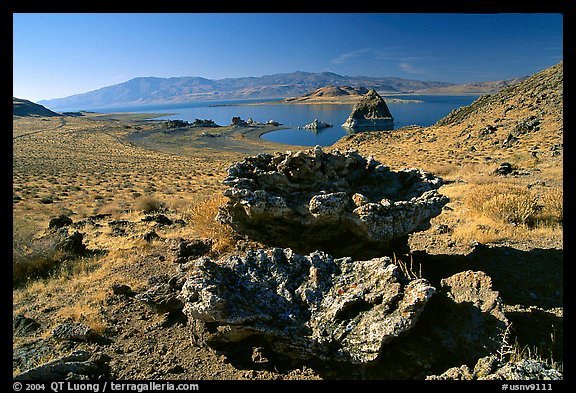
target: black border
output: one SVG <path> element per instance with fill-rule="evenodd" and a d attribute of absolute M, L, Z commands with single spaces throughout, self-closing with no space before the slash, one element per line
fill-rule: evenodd
<path fill-rule="evenodd" d="M 563 13 L 564 23 L 564 54 L 564 94 L 565 108 L 564 127 L 567 131 L 564 152 L 570 154 L 572 145 L 570 141 L 576 129 L 573 118 L 576 107 L 572 69 L 576 47 L 573 43 L 575 20 L 573 11 L 576 0 L 549 0 L 534 2 L 499 1 L 487 0 L 480 2 L 403 1 L 399 0 L 393 1 L 367 2 L 361 5 L 350 2 L 306 2 L 294 1 L 278 3 L 235 2 L 230 3 L 180 1 L 146 2 L 140 1 L 136 3 L 112 1 L 89 2 L 49 0 L 39 2 L 11 0 L 0 0 L 0 37 L 12 37 L 12 13 L 69 13 L 73 12 L 90 13 L 186 13 L 208 12 L 213 13 L 357 13 L 361 12 L 404 13 L 463 13 L 480 14 L 503 13 Z M 413 381 L 409 380 L 361 381 L 344 380 L 340 381 L 252 381 L 197 381 L 201 391 L 235 388 L 246 388 L 252 391 L 267 391 L 278 388 L 301 389 L 331 389 L 349 391 L 359 388 L 366 389 L 412 389 L 425 388 L 460 391 L 471 388 L 486 391 L 503 391 L 503 384 L 524 385 L 550 383 L 554 391 L 564 391 L 568 386 L 575 385 L 572 370 L 572 353 L 570 349 L 575 348 L 571 333 L 575 329 L 572 320 L 574 310 L 573 291 L 564 291 L 565 329 L 568 333 L 564 337 L 564 381 Z M 572 262 L 572 219 L 573 209 L 570 202 L 576 200 L 572 180 L 574 164 L 565 162 L 565 209 L 569 218 L 564 226 L 568 247 L 564 246 L 564 252 L 568 251 L 568 267 Z M 11 99 L 7 93 L 1 107 L 5 108 L 3 134 L 8 137 L 11 126 Z M 6 192 L 2 197 L 2 204 L 6 209 L 5 224 L 12 221 L 12 196 Z M 12 58 L 12 40 L 3 39 L 3 63 Z M 3 183 L 11 187 L 12 183 L 9 168 L 5 166 Z M 11 165 L 12 152 L 4 150 L 2 156 L 7 164 Z M 5 284 L 6 293 L 2 299 L 11 299 L 11 285 Z M 11 308 L 7 304 L 5 322 L 6 328 L 11 317 Z M 4 368 L 7 375 L 3 380 L 13 379 L 7 364 Z M 147 381 L 122 381 L 122 382 L 143 383 Z M 45 391 L 50 388 L 46 381 L 38 381 L 47 384 Z M 161 380 L 157 382 L 185 382 Z M 13 380 L 8 388 L 13 391 Z M 101 393 L 103 382 L 99 382 Z M 21 382 L 25 385 L 34 381 Z M 93 384 L 98 381 L 85 381 Z M 5 337 L 12 336 L 10 331 Z"/>

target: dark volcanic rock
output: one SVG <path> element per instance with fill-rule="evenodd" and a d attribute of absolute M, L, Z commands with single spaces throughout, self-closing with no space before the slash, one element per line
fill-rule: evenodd
<path fill-rule="evenodd" d="M 431 218 L 438 215 L 449 199 L 436 191 L 443 184 L 441 179 L 419 169 L 406 169 L 395 172 L 371 158 L 366 158 L 353 151 L 325 153 L 319 146 L 306 151 L 266 154 L 250 157 L 230 167 L 224 183 L 230 187 L 224 193 L 230 200 L 221 207 L 217 217 L 220 221 L 231 225 L 237 232 L 274 247 L 288 247 L 300 253 L 309 253 L 319 249 L 336 256 L 352 256 L 358 258 L 369 258 L 389 252 L 393 243 L 405 239 L 408 234 L 429 228 Z"/>
<path fill-rule="evenodd" d="M 92 355 L 85 351 L 76 351 L 69 355 L 26 371 L 13 377 L 14 380 L 67 380 L 72 379 L 76 380 L 83 379 L 96 379 L 108 377 L 110 369 L 108 363 L 111 360 L 109 356 L 99 353 Z"/>
<path fill-rule="evenodd" d="M 373 89 L 366 93 L 362 99 L 355 105 L 350 115 L 342 126 L 346 128 L 359 129 L 369 128 L 383 130 L 391 130 L 393 127 L 393 118 L 384 99 Z"/>
<path fill-rule="evenodd" d="M 13 330 L 14 336 L 25 336 L 30 335 L 36 331 L 41 325 L 37 321 L 22 314 L 19 314 L 13 317 Z"/>
<path fill-rule="evenodd" d="M 183 311 L 188 317 L 195 334 L 209 346 L 218 347 L 241 342 L 253 336 L 263 337 L 275 352 L 297 359 L 315 358 L 360 364 L 372 362 L 377 358 L 383 346 L 409 331 L 415 324 L 435 289 L 424 279 L 409 280 L 401 275 L 398 268 L 386 257 L 362 261 L 345 258 L 336 259 L 320 251 L 307 255 L 296 254 L 289 249 L 276 248 L 269 251 L 262 250 L 248 252 L 245 257 L 233 256 L 216 261 L 201 257 L 196 261 L 179 297 L 184 305 Z"/>
<path fill-rule="evenodd" d="M 182 309 L 183 305 L 181 301 L 177 298 L 178 294 L 168 282 L 160 282 L 155 284 L 150 288 L 144 292 L 136 295 L 135 298 L 149 305 L 151 309 L 160 314 L 170 313 L 171 314 L 178 314 Z"/>
<path fill-rule="evenodd" d="M 79 323 L 66 322 L 59 325 L 53 329 L 52 334 L 53 338 L 57 340 L 83 341 L 92 341 L 98 338 L 98 336 L 94 330 L 83 324 Z"/>

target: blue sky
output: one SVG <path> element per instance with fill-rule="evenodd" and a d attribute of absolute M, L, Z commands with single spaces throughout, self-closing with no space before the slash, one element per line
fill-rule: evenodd
<path fill-rule="evenodd" d="M 180 76 L 198 76 L 213 79 L 266 75 L 297 71 L 320 72 L 328 71 L 351 76 L 386 76 L 420 80 L 462 83 L 508 79 L 532 74 L 557 63 L 563 58 L 563 15 L 558 13 L 476 14 L 386 14 L 336 13 L 316 14 L 296 13 L 258 14 L 224 13 L 193 14 L 145 13 L 122 14 L 106 13 L 14 13 L 13 18 L 13 96 L 36 101 L 59 98 L 94 90 L 143 76 L 169 77 Z"/>

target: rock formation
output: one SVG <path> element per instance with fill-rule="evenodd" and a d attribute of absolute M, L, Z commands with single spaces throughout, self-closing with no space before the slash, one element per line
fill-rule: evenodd
<path fill-rule="evenodd" d="M 427 229 L 431 218 L 438 216 L 449 199 L 436 191 L 443 184 L 441 179 L 419 169 L 406 169 L 396 172 L 371 158 L 366 158 L 354 151 L 325 153 L 319 146 L 303 151 L 259 155 L 231 165 L 224 183 L 229 187 L 224 193 L 229 201 L 220 208 L 217 218 L 220 222 L 227 223 L 239 233 L 273 247 L 289 247 L 297 252 L 305 254 L 320 249 L 337 257 L 348 256 L 359 258 L 369 258 L 385 255 L 396 242 L 403 243 L 409 233 Z"/>
<path fill-rule="evenodd" d="M 332 127 L 332 124 L 320 121 L 318 119 L 314 119 L 314 121 L 310 123 L 305 125 L 303 128 L 306 129 L 310 129 L 315 130 L 319 129 Z"/>
<path fill-rule="evenodd" d="M 349 257 L 336 259 L 321 251 L 305 255 L 296 254 L 289 249 L 276 248 L 268 251 L 262 250 L 248 252 L 245 257 L 233 256 L 216 261 L 204 257 L 196 260 L 179 296 L 193 331 L 199 340 L 212 347 L 229 347 L 231 343 L 240 343 L 255 336 L 263 338 L 274 351 L 295 359 L 319 359 L 362 364 L 371 362 L 377 358 L 383 346 L 412 328 L 435 290 L 425 279 L 408 280 L 387 256 L 358 262 Z"/>
<path fill-rule="evenodd" d="M 384 99 L 374 90 L 374 89 L 370 89 L 364 96 L 353 108 L 352 112 L 342 126 L 346 128 L 355 129 L 366 129 L 389 130 L 393 129 L 393 118 Z"/>
<path fill-rule="evenodd" d="M 378 363 L 383 367 L 383 378 L 423 379 L 432 374 L 440 374 L 451 367 L 458 367 L 463 364 L 473 364 L 480 358 L 494 354 L 501 350 L 505 333 L 510 324 L 503 310 L 503 304 L 498 291 L 493 290 L 491 277 L 481 271 L 464 271 L 440 280 L 435 295 L 431 298 L 416 324 L 407 335 L 385 346 L 380 354 Z M 388 372 L 389 364 L 395 364 Z"/>
<path fill-rule="evenodd" d="M 238 116 L 234 116 L 236 117 L 232 117 L 230 125 L 236 127 L 245 127 L 249 124 Z"/>

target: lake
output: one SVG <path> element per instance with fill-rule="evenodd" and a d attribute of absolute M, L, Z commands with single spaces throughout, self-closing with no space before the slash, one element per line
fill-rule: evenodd
<path fill-rule="evenodd" d="M 307 146 L 329 146 L 350 132 L 341 126 L 352 111 L 353 105 L 317 104 L 312 105 L 292 104 L 271 104 L 248 105 L 257 101 L 218 101 L 181 104 L 93 109 L 97 111 L 162 112 L 171 112 L 176 113 L 156 119 L 178 119 L 192 122 L 196 119 L 210 119 L 220 125 L 230 125 L 232 117 L 238 116 L 244 120 L 251 118 L 255 121 L 264 123 L 269 120 L 273 120 L 283 124 L 284 129 L 267 133 L 261 136 L 265 140 L 287 144 Z M 471 104 L 479 95 L 453 96 L 427 95 L 409 95 L 394 98 L 418 100 L 422 103 L 389 103 L 388 107 L 394 119 L 394 129 L 410 125 L 429 126 L 447 115 L 454 109 Z M 331 124 L 334 126 L 315 131 L 297 128 L 314 121 L 314 119 Z"/>

